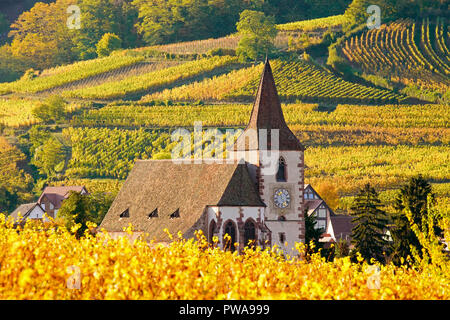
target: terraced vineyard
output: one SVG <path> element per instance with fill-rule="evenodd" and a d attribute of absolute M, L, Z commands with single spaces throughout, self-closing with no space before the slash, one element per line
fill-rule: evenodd
<path fill-rule="evenodd" d="M 292 23 L 281 24 L 277 26 L 278 30 L 283 31 L 300 31 L 298 32 L 316 31 L 330 28 L 333 29 L 339 28 L 347 22 L 347 18 L 343 15 L 338 15 L 321 18 L 301 21 L 291 22 Z"/>
<path fill-rule="evenodd" d="M 290 127 L 304 126 L 358 127 L 420 129 L 440 129 L 450 135 L 449 126 L 450 110 L 444 105 L 402 106 L 392 105 L 374 106 L 338 105 L 334 111 L 329 113 L 320 111 L 317 104 L 288 104 L 282 106 L 285 119 Z M 248 122 L 252 106 L 248 104 L 222 104 L 220 105 L 190 106 L 152 106 L 130 105 L 110 105 L 100 109 L 90 110 L 72 119 L 72 124 L 78 126 L 115 126 L 119 127 L 142 126 L 157 128 L 190 127 L 196 121 L 202 121 L 203 126 L 231 127 L 238 126 L 245 126 Z"/>
<path fill-rule="evenodd" d="M 273 60 L 272 65 L 273 71 L 280 97 L 284 101 L 293 101 L 298 100 L 315 102 L 320 101 L 326 101 L 334 103 L 367 103 L 371 104 L 404 103 L 408 98 L 404 95 L 395 93 L 389 90 L 374 88 L 346 81 L 320 67 L 304 61 L 291 61 Z M 194 101 L 198 100 L 209 101 L 227 101 L 248 102 L 253 100 L 258 86 L 262 65 L 250 68 L 211 79 L 207 79 L 202 81 L 152 94 L 143 98 L 144 101 L 155 99 L 168 99 L 176 101 Z"/>
<path fill-rule="evenodd" d="M 280 98 L 284 101 L 293 101 L 298 100 L 314 102 L 319 101 L 327 101 L 333 103 L 361 103 L 372 104 L 405 103 L 409 99 L 404 95 L 395 93 L 389 90 L 375 88 L 347 81 L 318 66 L 302 60 L 275 60 L 271 63 Z M 194 101 L 198 100 L 209 101 L 221 101 L 248 102 L 253 100 L 259 81 L 262 65 L 250 68 L 211 79 L 207 79 L 202 81 L 152 94 L 143 98 L 144 101 L 155 99 L 168 99 L 176 101 Z"/>
<path fill-rule="evenodd" d="M 260 75 L 262 71 L 262 65 L 258 65 L 231 71 L 232 72 L 219 76 L 210 78 L 184 85 L 154 93 L 145 96 L 140 100 L 144 101 L 155 100 L 192 101 L 200 100 L 214 102 L 220 102 L 226 100 L 229 94 L 245 85 L 252 79 L 257 79 Z"/>
<path fill-rule="evenodd" d="M 20 99 L 16 98 L 10 99 L 4 99 L 0 98 L 0 124 L 10 127 L 14 127 L 27 126 L 41 122 L 32 115 L 32 109 L 40 103 L 36 100 L 28 99 Z"/>
<path fill-rule="evenodd" d="M 408 97 L 395 93 L 391 91 L 369 87 L 359 84 L 349 82 L 319 67 L 304 61 L 276 61 L 273 65 L 273 71 L 276 84 L 279 91 L 280 98 L 284 100 L 291 100 L 298 99 L 306 101 L 311 101 L 326 100 L 336 103 L 366 103 L 377 104 L 400 103 L 404 102 Z M 259 78 L 254 78 L 246 86 L 231 93 L 228 96 L 238 100 L 242 99 L 247 100 L 252 99 L 257 89 Z"/>
<path fill-rule="evenodd" d="M 124 55 L 113 55 L 108 57 L 84 61 L 69 65 L 56 68 L 45 73 L 44 76 L 38 77 L 31 79 L 23 79 L 10 83 L 0 84 L 0 94 L 13 92 L 24 93 L 34 93 L 47 90 L 73 82 L 78 81 L 114 70 L 139 63 L 145 58 L 141 57 L 132 57 Z"/>
<path fill-rule="evenodd" d="M 217 72 L 237 65 L 237 59 L 228 55 L 223 57 L 217 57 L 207 58 L 199 60 L 186 62 L 186 63 L 136 76 L 129 77 L 119 81 L 110 82 L 87 88 L 81 88 L 76 90 L 66 91 L 63 95 L 70 97 L 93 99 L 117 99 L 147 91 L 152 91 L 172 85 L 179 81 L 194 78 L 210 72 Z"/>
<path fill-rule="evenodd" d="M 72 82 L 43 91 L 40 93 L 47 94 L 59 94 L 64 91 L 74 90 L 89 87 L 97 86 L 104 83 L 123 80 L 123 79 L 163 69 L 183 63 L 182 61 L 172 60 L 160 60 L 162 61 L 141 62 L 110 71 L 76 81 Z"/>
<path fill-rule="evenodd" d="M 404 79 L 413 79 L 422 84 L 429 82 L 434 83 L 434 87 L 440 87 L 444 90 L 448 90 L 450 69 L 449 49 L 449 36 L 448 25 L 443 17 L 432 21 L 427 18 L 420 22 L 416 22 L 407 19 L 394 22 L 388 25 L 384 25 L 379 29 L 373 29 L 347 39 L 342 47 L 342 53 L 352 64 L 359 67 L 366 73 L 396 78 L 400 81 Z"/>
<path fill-rule="evenodd" d="M 337 31 L 346 21 L 345 15 L 338 15 L 328 17 L 282 24 L 276 25 L 279 32 L 275 40 L 275 46 L 279 48 L 286 48 L 288 44 L 288 37 L 293 35 L 298 36 L 302 33 L 306 32 L 311 35 L 314 35 L 330 28 Z M 202 54 L 206 53 L 212 49 L 222 48 L 223 49 L 236 49 L 240 38 L 236 33 L 228 36 L 220 38 L 191 41 L 176 43 L 172 44 L 160 45 L 136 49 L 136 51 L 154 50 L 174 54 Z"/>

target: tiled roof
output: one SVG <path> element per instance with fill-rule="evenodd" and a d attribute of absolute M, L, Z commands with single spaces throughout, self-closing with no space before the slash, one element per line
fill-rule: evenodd
<path fill-rule="evenodd" d="M 260 146 L 262 150 L 271 149 L 271 129 L 279 129 L 279 150 L 304 150 L 304 147 L 288 127 L 285 121 L 270 64 L 268 58 L 265 63 L 264 68 L 258 88 L 249 122 L 243 134 L 238 139 L 232 150 L 242 151 L 243 150 L 254 150 L 254 146 L 259 146 L 260 139 L 259 134 L 259 129 L 267 129 L 267 145 Z M 257 133 L 258 141 L 251 145 L 244 140 L 246 131 L 253 129 Z"/>
<path fill-rule="evenodd" d="M 68 197 L 70 191 L 79 192 L 86 188 L 83 186 L 50 186 L 45 188 L 40 197 L 38 200 L 38 203 L 41 204 L 44 196 L 54 205 L 57 210 L 61 207 L 62 201 Z"/>
<path fill-rule="evenodd" d="M 127 179 L 101 224 L 99 228 L 104 228 L 108 231 L 121 231 L 131 223 L 137 231 L 142 231 L 149 234 L 149 239 L 166 242 L 170 241 L 163 229 L 167 228 L 171 234 L 175 234 L 180 230 L 186 237 L 190 237 L 195 225 L 199 220 L 207 206 L 266 206 L 261 200 L 245 164 L 196 164 L 192 162 L 181 164 L 177 164 L 170 160 L 139 160 L 135 164 Z M 158 217 L 149 219 L 149 215 L 158 208 Z M 128 209 L 129 218 L 120 218 L 120 214 Z M 180 218 L 170 217 L 178 209 Z"/>
<path fill-rule="evenodd" d="M 9 217 L 11 217 L 15 222 L 18 218 L 20 212 L 22 218 L 26 218 L 34 208 L 35 206 L 39 206 L 39 204 L 35 202 L 31 203 L 23 204 L 18 207 L 11 213 Z M 45 211 L 42 209 L 41 207 L 42 211 Z"/>
<path fill-rule="evenodd" d="M 344 215 L 335 215 L 330 217 L 334 234 L 334 235 L 337 241 L 341 238 L 349 240 L 351 239 L 351 234 L 353 226 L 352 220 L 353 218 L 352 216 Z"/>

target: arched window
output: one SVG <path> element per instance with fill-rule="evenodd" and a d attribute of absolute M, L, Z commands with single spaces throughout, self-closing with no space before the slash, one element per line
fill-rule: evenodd
<path fill-rule="evenodd" d="M 216 223 L 213 219 L 210 224 L 209 233 L 209 243 L 213 244 L 213 240 L 214 232 L 215 234 L 217 228 Z"/>
<path fill-rule="evenodd" d="M 284 182 L 287 181 L 286 176 L 286 163 L 283 157 L 280 157 L 278 163 L 278 170 L 276 176 L 276 181 L 280 182 Z"/>
<path fill-rule="evenodd" d="M 256 229 L 255 225 L 251 220 L 247 220 L 244 225 L 244 245 L 247 246 L 252 247 L 255 245 L 256 239 Z"/>
<path fill-rule="evenodd" d="M 232 221 L 228 221 L 225 226 L 224 230 L 225 234 L 227 234 L 229 235 L 231 239 L 227 240 L 224 239 L 224 249 L 227 250 L 235 251 L 236 235 L 236 229 L 235 225 Z"/>

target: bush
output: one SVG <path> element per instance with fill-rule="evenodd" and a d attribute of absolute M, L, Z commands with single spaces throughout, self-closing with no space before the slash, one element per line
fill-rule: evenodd
<path fill-rule="evenodd" d="M 66 113 L 65 107 L 67 103 L 59 96 L 53 96 L 48 98 L 45 102 L 35 107 L 32 111 L 33 116 L 47 123 L 52 122 L 56 122 L 59 120 L 63 119 Z"/>
<path fill-rule="evenodd" d="M 113 51 L 121 48 L 122 46 L 122 40 L 116 35 L 112 33 L 107 33 L 103 35 L 103 37 L 99 41 L 96 46 L 97 50 L 96 51 L 98 56 L 100 57 L 109 56 Z"/>
<path fill-rule="evenodd" d="M 236 56 L 236 50 L 232 49 L 220 48 L 214 48 L 216 49 L 212 49 L 207 52 L 207 55 L 212 57 L 213 56 L 223 56 L 227 55 L 232 56 Z"/>

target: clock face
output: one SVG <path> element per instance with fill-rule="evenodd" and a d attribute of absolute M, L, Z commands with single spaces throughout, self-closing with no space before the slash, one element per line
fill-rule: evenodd
<path fill-rule="evenodd" d="M 277 189 L 274 194 L 274 203 L 276 207 L 281 208 L 287 208 L 290 202 L 290 197 L 289 193 L 286 189 L 280 188 L 281 189 Z"/>

